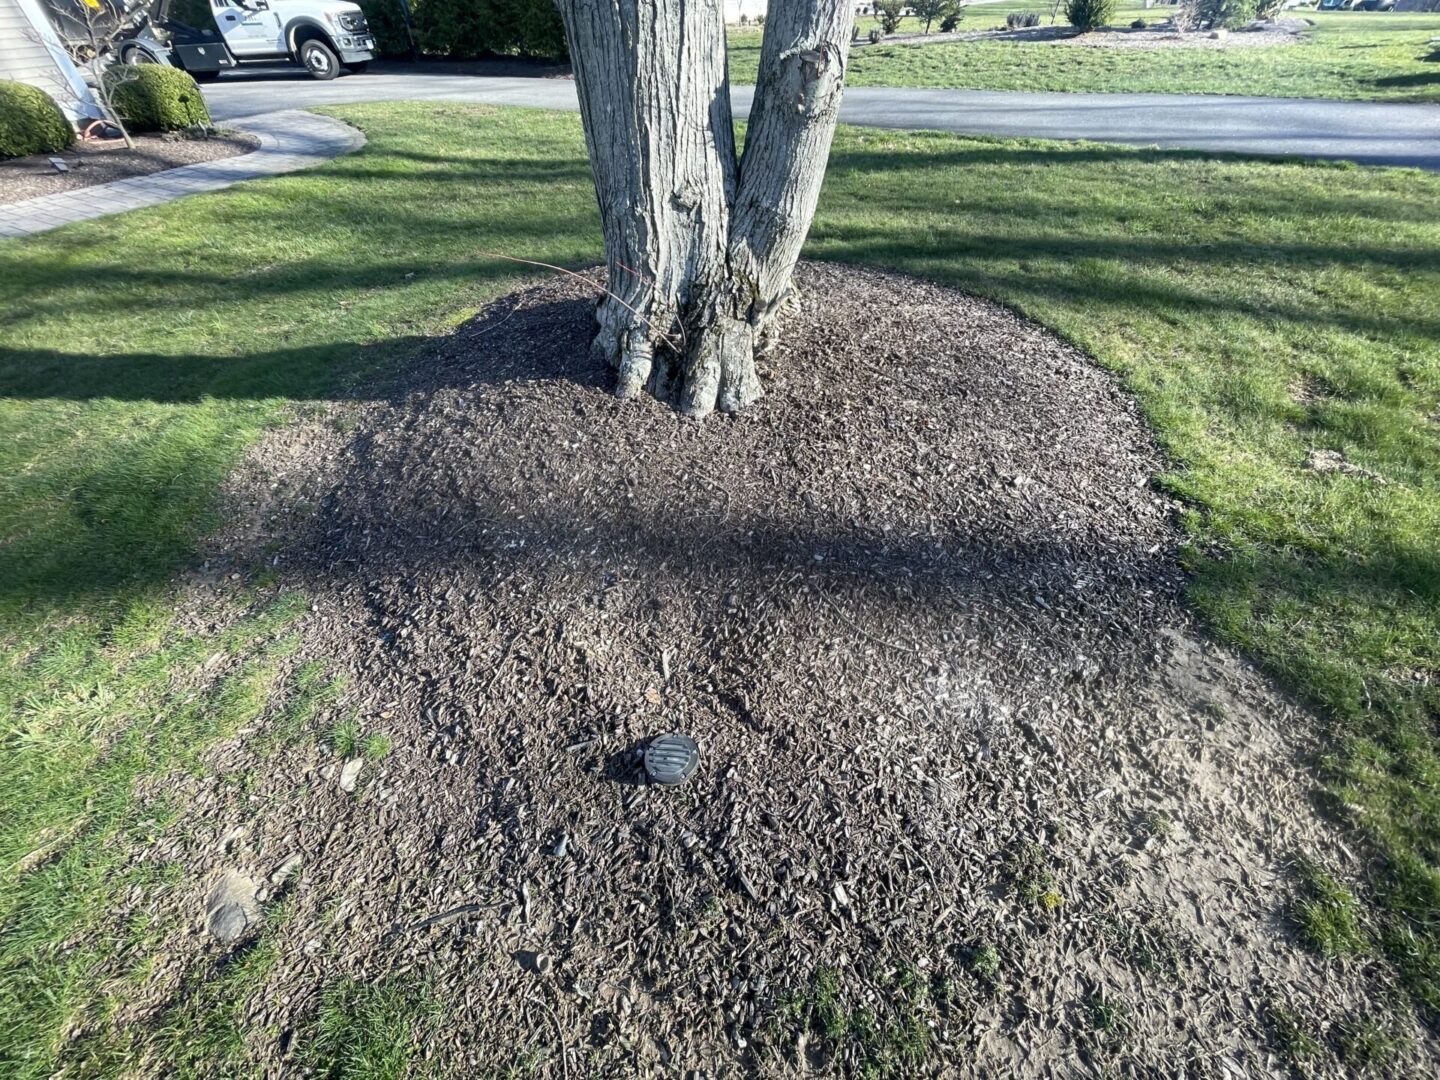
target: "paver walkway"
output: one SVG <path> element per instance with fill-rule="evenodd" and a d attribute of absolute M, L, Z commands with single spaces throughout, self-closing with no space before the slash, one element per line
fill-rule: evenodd
<path fill-rule="evenodd" d="M 247 154 L 175 168 L 140 177 L 0 205 L 0 237 L 18 237 L 109 214 L 160 204 L 187 195 L 218 190 L 242 181 L 297 171 L 358 149 L 366 140 L 361 132 L 337 120 L 293 109 L 254 115 L 227 125 L 258 136 L 261 146 Z"/>

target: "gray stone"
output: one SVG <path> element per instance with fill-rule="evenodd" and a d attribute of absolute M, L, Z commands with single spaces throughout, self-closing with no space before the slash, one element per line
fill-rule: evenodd
<path fill-rule="evenodd" d="M 349 792 L 355 791 L 364 763 L 364 759 L 359 757 L 353 757 L 346 760 L 340 772 L 339 781 L 339 786 L 342 791 Z"/>
<path fill-rule="evenodd" d="M 257 925 L 261 916 L 260 908 L 256 895 L 256 884 L 249 878 L 233 870 L 226 870 L 213 886 L 206 899 L 206 924 L 210 935 L 227 944 L 238 941 L 253 926 Z"/>

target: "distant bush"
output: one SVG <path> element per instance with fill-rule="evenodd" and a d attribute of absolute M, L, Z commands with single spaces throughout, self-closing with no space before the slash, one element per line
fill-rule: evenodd
<path fill-rule="evenodd" d="M 875 14 L 880 22 L 880 28 L 884 34 L 888 35 L 896 33 L 907 10 L 907 0 L 875 0 Z"/>
<path fill-rule="evenodd" d="M 963 8 L 957 7 L 941 21 L 940 28 L 941 32 L 946 33 L 953 32 L 957 30 L 963 18 Z"/>
<path fill-rule="evenodd" d="M 1107 24 L 1113 12 L 1114 0 L 1067 0 L 1065 11 L 1067 21 L 1082 33 L 1090 32 Z"/>
<path fill-rule="evenodd" d="M 883 41 L 884 35 L 882 31 L 878 28 L 872 28 L 869 32 L 868 39 L 871 44 L 877 44 Z"/>
<path fill-rule="evenodd" d="M 1022 28 L 1030 28 L 1038 26 L 1040 21 L 1040 13 L 1032 12 L 1021 13 L 1013 12 L 1006 15 L 1006 28 L 1011 30 Z"/>
<path fill-rule="evenodd" d="M 409 54 L 410 46 L 399 0 L 356 0 L 363 11 L 375 42 L 375 52 L 382 56 L 401 56 Z"/>
<path fill-rule="evenodd" d="M 1274 19 L 1283 10 L 1284 0 L 1258 0 L 1254 7 L 1253 14 L 1254 18 L 1267 21 Z"/>
<path fill-rule="evenodd" d="M 132 131 L 177 131 L 210 123 L 210 115 L 199 89 L 191 75 L 177 68 L 155 64 L 151 65 L 117 65 L 107 69 L 104 76 L 111 103 Z"/>
<path fill-rule="evenodd" d="M 1181 0 L 1175 22 L 1182 30 L 1235 28 L 1249 21 L 1256 9 L 1256 0 Z"/>
<path fill-rule="evenodd" d="M 39 88 L 16 82 L 0 81 L 0 159 L 61 151 L 72 143 L 75 133 L 58 105 Z"/>
<path fill-rule="evenodd" d="M 565 39 L 563 23 L 553 0 L 507 0 L 507 6 L 514 10 L 512 47 L 523 55 L 560 60 L 568 58 L 568 47 Z"/>
<path fill-rule="evenodd" d="M 928 34 L 933 24 L 939 22 L 943 31 L 945 22 L 953 19 L 957 25 L 961 14 L 958 0 L 910 0 L 910 13 L 922 24 L 924 33 Z"/>
<path fill-rule="evenodd" d="M 1147 21 L 1143 18 L 1137 18 L 1130 24 L 1132 29 L 1141 30 L 1147 28 Z"/>
<path fill-rule="evenodd" d="M 412 5 L 417 43 L 421 51 L 457 59 L 472 59 L 488 53 L 512 54 L 551 59 L 564 59 L 567 55 L 562 22 L 552 0 L 417 0 Z"/>

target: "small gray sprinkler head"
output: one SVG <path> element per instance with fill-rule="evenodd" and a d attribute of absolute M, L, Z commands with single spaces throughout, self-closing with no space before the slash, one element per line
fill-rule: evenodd
<path fill-rule="evenodd" d="M 699 758 L 699 749 L 695 741 L 687 736 L 673 733 L 659 736 L 651 740 L 644 752 L 643 761 L 646 774 L 651 782 L 666 785 L 677 785 L 689 778 L 697 769 Z"/>

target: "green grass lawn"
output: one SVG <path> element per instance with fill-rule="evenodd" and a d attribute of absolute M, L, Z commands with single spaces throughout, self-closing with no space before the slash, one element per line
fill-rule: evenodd
<path fill-rule="evenodd" d="M 1440 101 L 1440 61 L 1426 59 L 1436 50 L 1427 42 L 1440 34 L 1440 15 L 1384 12 L 1324 12 L 1305 10 L 1286 14 L 1311 19 L 1318 25 L 1298 45 L 1267 48 L 1124 49 L 1079 47 L 1038 42 L 970 41 L 929 44 L 868 44 L 853 49 L 847 76 L 848 85 L 1078 92 L 1197 93 L 1403 101 Z M 1041 0 L 1009 0 L 968 7 L 960 30 L 989 30 L 1001 25 L 1010 11 L 1036 11 L 1048 26 L 1052 5 Z M 733 81 L 753 83 L 759 60 L 760 30 L 736 28 L 729 33 Z M 1124 28 L 1141 16 L 1152 22 L 1168 17 L 1170 8 L 1147 9 L 1130 2 L 1118 4 L 1111 25 Z M 901 33 L 918 33 L 922 28 L 911 18 L 902 23 Z M 861 19 L 866 34 L 873 20 Z"/>
<path fill-rule="evenodd" d="M 287 623 L 306 598 L 275 595 L 261 580 L 225 626 L 189 627 L 175 614 L 171 579 L 215 520 L 214 496 L 225 473 L 264 427 L 357 385 L 530 274 L 482 250 L 580 267 L 600 260 L 600 235 L 576 116 L 460 105 L 404 104 L 332 109 L 370 136 L 365 151 L 309 172 L 0 244 L 0 845 L 0 1076 L 49 1077 L 59 1061 L 82 1075 L 122 1075 L 137 1065 L 181 1075 L 245 1074 L 239 1004 L 267 959 L 264 942 L 239 965 L 188 980 L 150 1027 L 123 1023 L 127 980 L 146 978 L 160 930 L 140 917 L 109 921 L 117 896 L 186 887 L 162 866 L 121 871 L 115 841 L 184 826 L 136 799 L 136 781 L 165 770 L 196 768 L 206 742 L 273 710 L 298 738 L 329 689 L 320 670 L 285 663 L 297 645 Z M 1163 482 L 1187 504 L 1193 600 L 1220 635 L 1246 649 L 1327 718 L 1316 739 L 1316 778 L 1326 801 L 1376 855 L 1347 943 L 1396 965 L 1418 1001 L 1440 1010 L 1440 399 L 1440 177 L 1409 171 L 1226 159 L 1171 152 L 841 129 L 807 253 L 812 257 L 895 267 L 1004 301 L 1040 320 L 1118 371 L 1141 400 L 1175 463 Z M 377 1014 L 355 1061 L 393 1063 L 435 1008 L 395 987 L 352 1009 L 355 987 L 334 987 L 310 1037 L 346 1046 L 345 1016 Z M 1337 449 L 1387 482 L 1305 470 L 1310 448 Z M 396 1075 L 371 1065 L 334 1075 Z"/>

